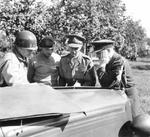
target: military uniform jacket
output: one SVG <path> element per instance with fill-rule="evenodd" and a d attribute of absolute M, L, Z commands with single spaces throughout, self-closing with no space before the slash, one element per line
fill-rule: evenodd
<path fill-rule="evenodd" d="M 97 71 L 98 78 L 100 83 L 102 87 L 107 88 L 121 89 L 126 88 L 130 88 L 134 86 L 135 85 L 134 82 L 131 71 L 131 69 L 126 59 L 124 58 L 120 55 L 116 53 L 115 53 L 109 62 L 106 66 L 104 70 L 104 68 L 99 68 Z"/>
<path fill-rule="evenodd" d="M 81 85 L 82 86 L 95 86 L 95 80 L 96 82 L 94 67 L 93 68 L 93 63 L 89 57 L 81 52 L 80 52 L 77 58 L 73 58 L 70 53 L 67 55 L 62 57 L 60 61 L 59 72 L 60 77 L 60 81 L 59 85 L 62 86 L 73 86 L 77 80 Z"/>
<path fill-rule="evenodd" d="M 59 62 L 61 57 L 57 54 L 56 53 L 52 53 L 50 57 L 49 58 L 45 57 L 42 53 L 39 53 L 30 60 L 28 70 L 28 79 L 31 83 L 34 82 L 43 83 L 48 84 L 52 86 L 57 86 L 58 84 L 58 68 Z"/>

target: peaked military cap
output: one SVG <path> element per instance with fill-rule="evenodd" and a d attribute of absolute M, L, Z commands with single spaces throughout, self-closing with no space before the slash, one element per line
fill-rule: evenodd
<path fill-rule="evenodd" d="M 41 40 L 40 47 L 43 48 L 52 48 L 55 43 L 53 38 L 51 36 L 47 36 L 45 37 Z"/>
<path fill-rule="evenodd" d="M 97 52 L 99 52 L 103 50 L 114 46 L 114 44 L 113 46 L 114 41 L 106 39 L 101 39 L 103 40 L 97 40 L 90 43 L 94 46 L 94 51 Z"/>
<path fill-rule="evenodd" d="M 81 47 L 83 44 L 85 40 L 86 39 L 82 36 L 78 34 L 69 34 L 71 35 L 66 35 L 67 39 L 67 42 L 68 46 L 73 47 Z"/>

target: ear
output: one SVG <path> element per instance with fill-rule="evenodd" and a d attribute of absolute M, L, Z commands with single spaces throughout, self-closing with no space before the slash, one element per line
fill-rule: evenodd
<path fill-rule="evenodd" d="M 109 48 L 107 50 L 109 54 L 111 52 L 111 48 Z"/>
<path fill-rule="evenodd" d="M 109 53 L 114 51 L 114 49 L 112 48 L 108 48 L 107 50 Z"/>

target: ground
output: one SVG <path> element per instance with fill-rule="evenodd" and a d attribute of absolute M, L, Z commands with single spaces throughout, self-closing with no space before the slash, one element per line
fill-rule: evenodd
<path fill-rule="evenodd" d="M 148 58 L 138 58 L 137 61 L 131 62 L 130 61 L 131 68 L 132 66 L 133 76 L 134 76 L 138 91 L 139 91 L 139 95 L 141 104 L 141 107 L 144 113 L 145 112 L 150 111 L 150 57 L 146 57 Z"/>

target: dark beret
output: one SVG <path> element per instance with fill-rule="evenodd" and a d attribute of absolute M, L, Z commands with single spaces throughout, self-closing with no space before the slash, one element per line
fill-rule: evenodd
<path fill-rule="evenodd" d="M 40 47 L 45 48 L 49 48 L 53 47 L 54 43 L 55 44 L 54 40 L 51 36 L 47 36 L 45 37 L 41 40 Z"/>

